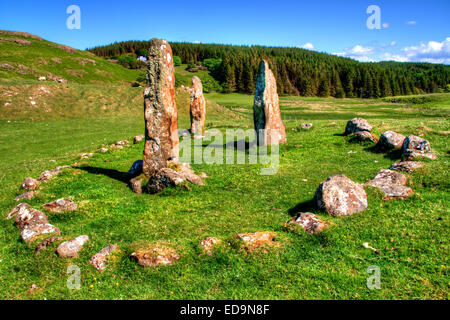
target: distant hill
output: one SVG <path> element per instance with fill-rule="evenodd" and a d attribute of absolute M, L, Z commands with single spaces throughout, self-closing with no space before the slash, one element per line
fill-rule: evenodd
<path fill-rule="evenodd" d="M 127 69 L 115 63 L 110 62 L 87 51 L 82 51 L 63 45 L 44 40 L 38 36 L 29 33 L 0 30 L 0 78 L 5 79 L 32 79 L 36 80 L 40 77 L 46 77 L 47 80 L 63 82 L 67 81 L 72 83 L 87 84 L 97 84 L 110 83 L 117 84 L 134 82 L 138 76 L 139 71 Z"/>
<path fill-rule="evenodd" d="M 401 63 L 393 62 L 371 63 L 363 63 L 350 59 L 303 49 L 293 48 L 250 46 L 238 46 L 211 44 L 171 43 L 174 55 L 180 57 L 184 64 L 208 64 L 211 73 L 223 88 L 225 92 L 232 92 L 253 93 L 258 65 L 261 59 L 268 59 L 277 79 L 278 91 L 281 94 L 308 96 L 321 96 L 374 98 L 398 95 L 404 95 L 441 92 L 448 91 L 450 82 L 450 66 L 444 65 L 424 63 Z M 149 41 L 126 41 L 88 49 L 91 52 L 101 57 L 118 57 L 134 53 L 141 52 L 149 47 Z"/>

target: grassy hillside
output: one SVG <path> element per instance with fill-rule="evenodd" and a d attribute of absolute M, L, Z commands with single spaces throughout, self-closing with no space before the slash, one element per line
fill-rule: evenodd
<path fill-rule="evenodd" d="M 72 48 L 47 41 L 36 36 L 24 33 L 5 31 L 0 31 L 0 78 L 5 79 L 31 79 L 35 80 L 44 75 L 48 80 L 52 77 L 57 77 L 62 78 L 72 83 L 85 84 L 99 84 L 112 83 L 117 84 L 135 82 L 139 71 L 126 69 L 114 63 L 112 63 L 89 52 L 85 51 L 76 50 Z"/>

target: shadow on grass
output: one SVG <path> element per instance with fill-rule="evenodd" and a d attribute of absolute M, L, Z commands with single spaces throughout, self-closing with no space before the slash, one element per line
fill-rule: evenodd
<path fill-rule="evenodd" d="M 386 150 L 382 148 L 377 144 L 372 146 L 371 146 L 364 149 L 366 151 L 373 152 L 371 153 L 383 154 L 384 152 L 384 158 L 388 158 L 392 160 L 397 160 L 401 159 L 402 155 L 402 151 L 401 149 L 395 150 Z"/>
<path fill-rule="evenodd" d="M 245 141 L 247 140 L 241 139 L 243 140 L 232 141 L 225 144 L 219 145 L 221 144 L 203 144 L 202 147 L 204 148 L 209 147 L 218 149 L 222 149 L 233 148 L 239 151 L 244 152 L 252 148 L 257 146 L 257 143 L 255 139 L 251 142 Z"/>
<path fill-rule="evenodd" d="M 92 174 L 99 175 L 99 174 L 104 175 L 112 179 L 128 184 L 130 179 L 134 176 L 126 172 L 122 172 L 117 170 L 95 167 L 88 166 L 84 166 L 82 167 L 74 167 L 75 169 L 79 169 L 87 172 Z"/>
<path fill-rule="evenodd" d="M 312 199 L 298 204 L 294 207 L 288 210 L 288 212 L 292 217 L 296 216 L 300 213 L 305 212 L 314 212 L 316 211 L 316 207 L 314 199 Z"/>

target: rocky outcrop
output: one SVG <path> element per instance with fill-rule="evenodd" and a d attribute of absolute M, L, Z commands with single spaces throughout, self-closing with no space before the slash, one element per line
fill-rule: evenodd
<path fill-rule="evenodd" d="M 89 239 L 90 238 L 86 235 L 82 235 L 75 238 L 69 241 L 64 242 L 58 246 L 57 250 L 55 251 L 57 252 L 59 256 L 63 257 L 74 258 L 78 257 L 78 254 L 84 245 Z"/>
<path fill-rule="evenodd" d="M 94 255 L 89 261 L 92 266 L 96 269 L 101 272 L 105 270 L 107 266 L 108 257 L 114 252 L 118 249 L 117 245 L 111 245 L 104 248 Z"/>
<path fill-rule="evenodd" d="M 392 131 L 387 131 L 382 133 L 378 142 L 377 147 L 381 150 L 386 150 L 384 151 L 393 150 L 397 150 L 402 148 L 403 143 L 406 137 L 402 135 Z"/>
<path fill-rule="evenodd" d="M 144 267 L 148 267 L 165 266 L 174 264 L 180 257 L 177 253 L 175 249 L 166 246 L 158 245 L 150 245 L 146 248 L 141 248 L 137 250 L 131 254 L 130 258 L 135 261 L 140 265 Z"/>
<path fill-rule="evenodd" d="M 204 135 L 205 130 L 206 108 L 206 101 L 203 94 L 203 88 L 202 83 L 199 77 L 194 76 L 192 80 L 192 88 L 190 94 L 190 107 L 191 129 L 191 133 L 194 134 L 194 137 L 200 137 Z"/>
<path fill-rule="evenodd" d="M 68 212 L 72 212 L 78 209 L 78 205 L 71 200 L 69 199 L 59 199 L 50 203 L 44 204 L 44 208 L 52 212 L 57 213 Z"/>
<path fill-rule="evenodd" d="M 281 118 L 281 114 L 279 106 L 279 97 L 278 97 L 276 80 L 271 70 L 270 70 L 268 62 L 264 60 L 260 64 L 256 83 L 256 87 L 254 101 L 254 125 L 256 132 L 258 145 L 275 145 L 281 143 L 286 143 L 286 139 L 285 126 Z"/>
<path fill-rule="evenodd" d="M 384 200 L 395 199 L 405 199 L 412 195 L 413 193 L 412 189 L 406 186 L 408 180 L 406 176 L 398 172 L 387 169 L 381 169 L 373 179 L 365 183 L 364 186 L 369 186 L 380 189 L 384 194 Z"/>
<path fill-rule="evenodd" d="M 414 135 L 409 135 L 404 141 L 402 147 L 402 157 L 407 160 L 412 160 L 417 158 L 421 158 L 423 157 L 431 159 L 436 159 L 435 153 L 432 153 L 431 147 L 429 142 L 422 138 L 418 137 Z"/>
<path fill-rule="evenodd" d="M 17 206 L 8 214 L 7 219 L 10 219 L 15 216 L 15 223 L 20 232 L 21 237 L 27 244 L 33 241 L 40 236 L 44 234 L 60 234 L 60 229 L 50 224 L 45 214 L 37 210 L 32 208 L 27 204 L 22 203 Z"/>
<path fill-rule="evenodd" d="M 370 132 L 372 130 L 372 126 L 370 125 L 368 121 L 362 118 L 355 118 L 347 122 L 345 133 L 343 134 L 348 135 L 357 132 L 362 131 L 366 131 Z"/>
<path fill-rule="evenodd" d="M 315 202 L 318 208 L 324 210 L 329 214 L 333 216 L 346 216 L 366 210 L 368 206 L 367 195 L 362 185 L 351 180 L 344 175 L 333 175 L 322 182 L 317 189 L 314 196 Z"/>
<path fill-rule="evenodd" d="M 148 67 L 147 74 L 148 83 L 144 94 L 145 142 L 143 161 L 143 172 L 148 179 L 161 169 L 166 167 L 168 160 L 178 160 L 179 139 L 177 129 L 177 119 L 178 115 L 175 100 L 175 80 L 172 50 L 167 40 L 153 39 L 150 42 Z"/>
<path fill-rule="evenodd" d="M 315 234 L 319 233 L 323 231 L 326 225 L 326 224 L 315 215 L 312 213 L 306 212 L 308 213 L 301 213 L 296 217 L 293 218 L 288 222 L 286 227 L 289 229 L 299 226 L 304 229 L 307 233 L 311 234 Z"/>
<path fill-rule="evenodd" d="M 264 247 L 271 246 L 277 241 L 275 233 L 271 232 L 256 232 L 254 233 L 244 233 L 238 234 L 237 233 L 236 238 L 242 240 L 244 243 L 244 248 L 248 251 L 252 251 L 260 247 Z"/>
<path fill-rule="evenodd" d="M 424 164 L 420 162 L 410 161 L 400 161 L 402 162 L 398 162 L 391 165 L 390 169 L 393 170 L 409 173 L 411 173 L 416 170 L 423 167 L 425 165 Z"/>

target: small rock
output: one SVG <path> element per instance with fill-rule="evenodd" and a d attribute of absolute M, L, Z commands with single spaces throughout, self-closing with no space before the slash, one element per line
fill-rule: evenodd
<path fill-rule="evenodd" d="M 412 189 L 406 186 L 407 180 L 406 176 L 398 172 L 387 169 L 381 169 L 378 173 L 373 179 L 365 183 L 364 185 L 374 187 L 380 189 L 385 195 L 383 200 L 388 200 L 397 198 L 400 199 L 405 199 L 412 195 L 413 193 Z"/>
<path fill-rule="evenodd" d="M 206 174 L 207 173 L 202 172 L 198 174 L 198 176 L 203 179 L 206 179 L 210 177 Z"/>
<path fill-rule="evenodd" d="M 347 135 L 360 131 L 366 131 L 370 132 L 372 130 L 372 126 L 368 123 L 368 121 L 362 118 L 355 118 L 347 122 L 345 133 L 343 134 Z"/>
<path fill-rule="evenodd" d="M 251 251 L 262 246 L 269 246 L 273 244 L 276 240 L 275 235 L 275 233 L 271 232 L 257 232 L 253 233 L 245 233 L 237 234 L 235 237 L 244 241 L 245 247 L 246 250 Z"/>
<path fill-rule="evenodd" d="M 20 201 L 24 199 L 26 199 L 31 200 L 34 196 L 34 191 L 28 191 L 30 192 L 26 192 L 20 195 L 15 198 L 15 201 Z"/>
<path fill-rule="evenodd" d="M 146 177 L 143 175 L 139 175 L 139 176 L 132 178 L 129 182 L 129 186 L 132 190 L 133 192 L 137 194 L 141 194 L 143 193 L 143 189 L 144 181 L 146 181 Z"/>
<path fill-rule="evenodd" d="M 35 251 L 35 255 L 38 255 L 41 251 L 45 250 L 51 245 L 55 242 L 60 241 L 64 240 L 63 239 L 62 237 L 51 237 L 44 240 L 36 247 Z"/>
<path fill-rule="evenodd" d="M 70 166 L 60 166 L 56 168 L 51 170 L 47 170 L 41 173 L 38 179 L 36 179 L 40 182 L 44 182 L 49 180 L 53 177 L 57 175 L 62 172 L 63 169 L 70 168 Z"/>
<path fill-rule="evenodd" d="M 129 141 L 127 140 L 120 140 L 122 141 L 118 141 L 114 144 L 117 146 L 127 146 L 129 145 Z"/>
<path fill-rule="evenodd" d="M 311 123 L 303 123 L 302 125 L 301 123 L 301 128 L 306 130 L 310 130 L 308 129 L 312 128 L 313 124 Z"/>
<path fill-rule="evenodd" d="M 101 148 L 98 150 L 102 153 L 104 153 L 108 152 L 108 149 L 107 148 Z"/>
<path fill-rule="evenodd" d="M 30 205 L 26 203 L 20 203 L 14 208 L 10 211 L 6 218 L 6 219 L 10 219 L 19 214 L 23 214 L 22 211 L 27 210 L 30 208 Z"/>
<path fill-rule="evenodd" d="M 151 177 L 148 182 L 146 186 L 147 192 L 151 194 L 155 194 L 160 192 L 166 188 L 170 187 L 174 187 L 188 180 L 191 183 L 199 185 L 205 185 L 202 179 L 194 173 L 194 171 L 190 168 L 189 164 L 174 164 L 171 166 L 175 169 L 169 168 L 162 168 Z"/>
<path fill-rule="evenodd" d="M 27 190 L 31 191 L 36 190 L 39 186 L 39 181 L 33 178 L 29 177 L 28 177 L 26 178 L 25 178 L 21 186 L 21 188 Z"/>
<path fill-rule="evenodd" d="M 37 79 L 40 81 L 46 81 L 46 77 L 42 76 Z"/>
<path fill-rule="evenodd" d="M 204 250 L 207 255 L 212 255 L 213 251 L 213 246 L 219 243 L 220 241 L 220 240 L 214 237 L 209 237 L 201 241 L 201 245 L 204 249 Z"/>
<path fill-rule="evenodd" d="M 351 180 L 344 175 L 333 175 L 322 182 L 316 190 L 314 198 L 318 208 L 324 210 L 329 214 L 335 216 L 346 216 L 366 210 L 368 206 L 367 195 L 362 185 Z"/>
<path fill-rule="evenodd" d="M 139 135 L 134 137 L 134 144 L 136 144 L 144 140 L 145 139 L 145 135 L 143 134 Z"/>
<path fill-rule="evenodd" d="M 44 205 L 44 208 L 52 212 L 58 213 L 65 212 L 71 212 L 77 210 L 78 206 L 78 205 L 71 200 L 69 199 L 58 199 L 58 200 L 48 203 Z"/>
<path fill-rule="evenodd" d="M 106 247 L 101 250 L 90 259 L 89 261 L 92 266 L 100 272 L 105 270 L 107 266 L 107 262 L 108 256 L 117 250 L 117 245 L 111 245 Z"/>
<path fill-rule="evenodd" d="M 297 217 L 295 217 L 288 222 L 288 225 L 301 226 L 307 233 L 311 234 L 315 234 L 319 233 L 323 231 L 326 225 L 326 224 L 315 215 L 312 213 L 306 212 L 308 213 L 302 213 Z"/>
<path fill-rule="evenodd" d="M 387 131 L 382 133 L 378 142 L 377 147 L 381 149 L 382 150 L 397 150 L 402 148 L 403 143 L 406 137 L 398 133 L 391 131 Z"/>
<path fill-rule="evenodd" d="M 398 162 L 391 165 L 390 169 L 393 170 L 400 171 L 408 173 L 411 173 L 417 169 L 422 168 L 424 163 L 412 161 L 400 161 L 402 162 Z"/>
<path fill-rule="evenodd" d="M 144 267 L 151 267 L 171 265 L 175 263 L 180 257 L 177 253 L 175 249 L 164 246 L 153 246 L 137 250 L 131 254 L 130 258 L 136 261 L 140 265 Z"/>
<path fill-rule="evenodd" d="M 82 248 L 85 243 L 90 239 L 87 235 L 83 235 L 75 238 L 69 241 L 64 242 L 60 245 L 58 246 L 57 251 L 58 255 L 62 257 L 68 257 L 73 258 L 78 257 L 78 253 Z"/>

